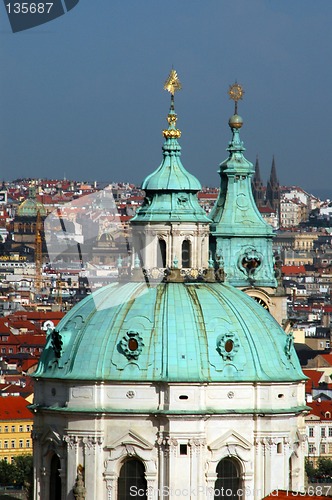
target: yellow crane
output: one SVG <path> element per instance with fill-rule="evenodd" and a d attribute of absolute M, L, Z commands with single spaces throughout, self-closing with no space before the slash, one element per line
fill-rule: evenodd
<path fill-rule="evenodd" d="M 42 222 L 39 209 L 37 215 L 35 231 L 35 289 L 37 293 L 41 291 L 42 285 Z"/>

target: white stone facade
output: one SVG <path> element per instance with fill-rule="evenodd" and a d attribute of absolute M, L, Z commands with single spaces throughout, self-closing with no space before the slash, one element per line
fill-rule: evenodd
<path fill-rule="evenodd" d="M 186 222 L 182 223 L 172 222 L 167 224 L 163 223 L 159 224 L 154 223 L 142 226 L 138 225 L 133 226 L 133 233 L 134 249 L 141 248 L 142 264 L 145 269 L 151 269 L 157 267 L 173 267 L 176 260 L 178 268 L 184 267 L 182 260 L 182 247 L 184 242 L 188 240 L 189 246 L 189 253 L 188 257 L 189 263 L 188 267 L 196 269 L 206 267 L 209 256 L 209 228 L 208 224 Z M 158 245 L 159 240 L 164 241 L 166 249 L 166 266 L 160 265 L 161 257 Z M 140 242 L 140 237 L 144 240 Z"/>
<path fill-rule="evenodd" d="M 143 464 L 149 500 L 165 500 L 169 498 L 214 499 L 217 477 L 216 467 L 226 456 L 234 461 L 239 471 L 239 499 L 260 499 L 276 488 L 298 491 L 304 489 L 303 464 L 305 449 L 305 429 L 302 415 L 293 410 L 304 405 L 304 383 L 242 383 L 234 384 L 202 383 L 181 384 L 169 383 L 91 383 L 39 380 L 36 385 L 35 402 L 37 408 L 34 427 L 35 481 L 35 500 L 50 500 L 51 460 L 56 455 L 60 460 L 61 499 L 74 500 L 73 490 L 78 466 L 83 466 L 86 492 L 85 500 L 118 500 L 118 480 L 122 464 L 129 458 L 135 458 Z M 142 498 L 141 492 L 133 489 L 132 498 Z"/>

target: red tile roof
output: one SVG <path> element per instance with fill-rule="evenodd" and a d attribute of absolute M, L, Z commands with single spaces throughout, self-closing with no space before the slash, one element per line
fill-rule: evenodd
<path fill-rule="evenodd" d="M 198 195 L 198 199 L 215 199 L 213 200 L 217 199 L 218 195 L 218 193 L 211 193 L 203 192 L 199 192 Z"/>
<path fill-rule="evenodd" d="M 283 274 L 288 275 L 292 275 L 305 274 L 306 270 L 304 265 L 295 266 L 297 265 L 283 265 L 281 269 Z"/>
<path fill-rule="evenodd" d="M 323 375 L 325 373 L 321 371 L 317 371 L 316 369 L 303 369 L 303 373 L 308 377 L 309 377 L 309 380 L 306 380 L 305 388 L 306 392 L 307 393 L 311 393 L 311 392 L 313 388 L 317 388 L 319 385 L 319 381 Z"/>
<path fill-rule="evenodd" d="M 332 366 L 332 354 L 320 354 L 321 357 L 328 363 Z"/>
<path fill-rule="evenodd" d="M 327 420 L 330 421 L 332 420 L 332 401 L 314 401 L 312 402 L 307 402 L 307 407 L 308 405 L 311 409 L 310 415 L 311 414 L 315 415 L 320 418 L 320 420 L 325 421 Z"/>
<path fill-rule="evenodd" d="M 260 213 L 266 213 L 273 214 L 275 215 L 276 213 L 277 212 L 273 209 L 269 207 L 259 207 L 258 209 Z"/>
<path fill-rule="evenodd" d="M 26 333 L 27 334 L 23 334 L 19 335 L 20 345 L 28 345 L 32 347 L 33 346 L 44 346 L 46 342 L 46 335 L 44 334 L 39 335 Z"/>
<path fill-rule="evenodd" d="M 0 318 L 0 334 L 7 334 L 11 333 L 11 331 L 7 325 L 6 323 L 8 322 L 5 317 L 1 317 L 3 318 Z"/>
<path fill-rule="evenodd" d="M 0 397 L 0 420 L 4 421 L 9 420 L 20 420 L 25 419 L 32 420 L 32 416 L 31 412 L 27 408 L 28 402 L 24 398 L 20 396 L 8 396 L 4 397 Z"/>
<path fill-rule="evenodd" d="M 22 361 L 22 363 L 21 368 L 23 372 L 27 372 L 29 369 L 35 366 L 37 366 L 38 362 L 35 358 L 29 359 L 31 358 Z"/>

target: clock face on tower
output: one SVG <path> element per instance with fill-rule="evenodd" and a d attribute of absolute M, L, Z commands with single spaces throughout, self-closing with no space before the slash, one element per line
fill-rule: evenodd
<path fill-rule="evenodd" d="M 257 302 L 267 310 L 269 311 L 269 309 L 268 305 L 263 299 L 259 297 L 253 296 L 254 300 Z"/>

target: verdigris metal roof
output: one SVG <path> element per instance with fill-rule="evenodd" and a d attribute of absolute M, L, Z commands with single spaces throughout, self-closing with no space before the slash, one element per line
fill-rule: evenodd
<path fill-rule="evenodd" d="M 148 286 L 144 283 L 113 283 L 89 296 L 77 305 L 66 315 L 53 332 L 49 333 L 46 346 L 42 354 L 35 377 L 81 380 L 130 381 L 138 382 L 153 381 L 197 382 L 275 381 L 296 381 L 304 379 L 292 341 L 292 337 L 286 334 L 270 314 L 245 293 L 230 286 L 218 283 L 161 283 Z"/>

